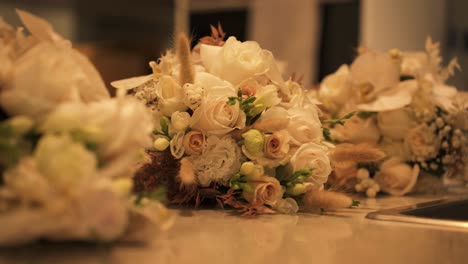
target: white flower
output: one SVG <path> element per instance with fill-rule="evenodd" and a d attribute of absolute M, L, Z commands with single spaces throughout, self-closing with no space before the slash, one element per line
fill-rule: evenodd
<path fill-rule="evenodd" d="M 346 65 L 342 65 L 336 72 L 325 77 L 325 79 L 321 82 L 319 91 L 318 92 L 318 97 L 321 102 L 325 105 L 328 110 L 335 113 L 349 101 L 353 95 L 352 85 L 350 76 L 349 67 Z"/>
<path fill-rule="evenodd" d="M 2 66 L 9 66 L 0 73 L 6 81 L 0 93 L 0 103 L 9 115 L 26 115 L 35 119 L 40 119 L 57 105 L 64 102 L 76 101 L 89 102 L 109 98 L 109 94 L 98 72 L 87 58 L 71 47 L 70 43 L 57 34 L 47 22 L 24 11 L 17 11 L 21 19 L 33 36 L 25 37 L 20 30 L 8 44 L 2 44 L 1 50 L 11 49 L 10 56 L 11 60 L 2 60 Z"/>
<path fill-rule="evenodd" d="M 186 83 L 183 87 L 185 95 L 184 96 L 183 103 L 191 109 L 194 110 L 199 107 L 202 101 L 202 99 L 204 95 L 204 89 L 201 85 Z"/>
<path fill-rule="evenodd" d="M 208 73 L 204 72 L 200 72 L 196 74 L 194 82 L 196 86 L 203 87 L 201 88 L 205 91 L 201 94 L 205 97 L 214 97 L 222 96 L 227 97 L 236 95 L 237 91 L 232 84 L 227 81 L 222 79 L 218 76 Z M 196 92 L 199 93 L 199 91 Z"/>
<path fill-rule="evenodd" d="M 229 37 L 226 41 L 223 47 L 219 47 L 207 45 L 201 45 L 200 50 L 201 59 L 208 72 L 220 77 L 236 85 L 248 78 L 253 76 L 267 73 L 271 68 L 276 67 L 273 55 L 268 51 L 261 48 L 257 42 L 252 41 L 240 42 L 234 37 Z"/>
<path fill-rule="evenodd" d="M 175 134 L 175 135 L 170 142 L 170 149 L 172 156 L 176 159 L 181 159 L 184 154 L 185 150 L 183 142 L 184 142 L 184 137 L 185 133 L 182 131 Z"/>
<path fill-rule="evenodd" d="M 391 158 L 383 163 L 380 167 L 380 171 L 375 175 L 375 180 L 380 186 L 381 190 L 392 195 L 399 196 L 403 195 L 411 191 L 416 183 L 419 173 L 419 168 L 416 164 L 412 169 L 408 164 L 403 163 L 397 158 Z"/>
<path fill-rule="evenodd" d="M 290 121 L 287 129 L 291 137 L 291 143 L 298 146 L 312 141 L 319 142 L 322 138 L 323 134 L 320 121 L 318 116 L 318 112 L 315 106 L 312 108 L 292 108 L 288 110 Z"/>
<path fill-rule="evenodd" d="M 170 117 L 172 113 L 176 111 L 185 111 L 187 108 L 183 101 L 184 99 L 184 91 L 180 85 L 171 77 L 166 75 L 162 75 L 155 87 L 158 98 L 158 108 L 163 114 Z"/>
<path fill-rule="evenodd" d="M 130 98 L 115 98 L 85 105 L 81 103 L 73 103 L 61 105 L 49 115 L 41 126 L 41 130 L 45 132 L 79 132 L 85 137 L 85 139 L 97 144 L 100 156 L 107 160 L 124 155 L 134 155 L 134 152 L 143 147 L 150 146 L 152 142 L 151 138 L 152 122 L 150 111 L 137 101 Z"/>
<path fill-rule="evenodd" d="M 419 77 L 425 72 L 430 71 L 429 57 L 426 52 L 406 52 L 402 54 L 401 70 L 401 74 L 404 75 L 410 76 Z"/>
<path fill-rule="evenodd" d="M 289 118 L 288 112 L 285 108 L 275 106 L 270 108 L 263 112 L 258 120 L 254 124 L 254 128 L 264 132 L 273 132 L 285 129 L 288 127 L 290 121 Z"/>
<path fill-rule="evenodd" d="M 41 174 L 52 184 L 62 190 L 70 190 L 75 188 L 82 181 L 87 178 L 95 176 L 97 165 L 97 161 L 96 156 L 85 148 L 82 144 L 74 142 L 68 135 L 45 135 L 40 140 L 34 154 L 34 158 L 37 163 L 37 167 Z"/>
<path fill-rule="evenodd" d="M 263 110 L 279 104 L 281 100 L 278 96 L 278 90 L 276 86 L 274 85 L 267 85 L 256 90 L 256 91 L 255 95 L 256 99 L 253 103 L 257 106 L 261 106 L 262 111 Z"/>
<path fill-rule="evenodd" d="M 394 140 L 387 138 L 384 137 L 382 141 L 382 142 L 379 143 L 379 148 L 384 151 L 387 156 L 390 157 L 397 157 L 401 159 L 402 160 L 410 160 L 411 157 L 408 149 L 405 145 L 403 140 Z"/>
<path fill-rule="evenodd" d="M 399 63 L 391 58 L 388 54 L 369 51 L 357 57 L 352 64 L 350 68 L 351 77 L 355 85 L 361 86 L 364 85 L 370 85 L 370 91 L 365 91 L 363 95 L 365 99 L 373 94 L 393 87 L 400 81 L 400 74 Z"/>
<path fill-rule="evenodd" d="M 241 151 L 236 142 L 231 137 L 227 136 L 219 139 L 217 136 L 209 136 L 206 140 L 206 146 L 204 151 L 201 155 L 192 157 L 194 167 L 199 184 L 204 187 L 209 186 L 211 182 L 217 182 L 226 185 L 234 173 L 238 172 L 243 161 Z"/>
<path fill-rule="evenodd" d="M 301 145 L 291 158 L 290 163 L 292 167 L 293 172 L 303 169 L 313 169 L 311 175 L 308 179 L 309 182 L 313 183 L 315 188 L 319 188 L 327 181 L 328 177 L 332 170 L 331 168 L 330 161 L 327 155 L 327 148 L 319 144 L 313 143 L 307 143 L 302 145 Z"/>
<path fill-rule="evenodd" d="M 436 135 L 431 132 L 427 125 L 423 124 L 409 130 L 409 131 L 404 140 L 404 143 L 410 154 L 412 158 L 412 160 L 416 161 L 427 160 L 436 157 L 439 151 L 441 142 Z"/>
<path fill-rule="evenodd" d="M 336 140 L 345 142 L 354 143 L 363 143 L 365 142 L 374 144 L 378 142 L 380 138 L 380 133 L 378 128 L 376 122 L 375 118 L 371 117 L 364 119 L 357 116 L 353 116 L 352 118 L 346 120 L 344 126 L 336 125 L 331 131 L 331 137 Z"/>
<path fill-rule="evenodd" d="M 192 116 L 192 128 L 199 130 L 207 134 L 224 135 L 230 132 L 236 128 L 240 129 L 245 127 L 246 117 L 245 113 L 240 108 L 238 104 L 233 105 L 229 105 L 226 97 L 212 97 L 208 98 L 205 98 L 200 106 L 194 112 Z"/>
<path fill-rule="evenodd" d="M 182 112 L 176 111 L 171 116 L 171 123 L 173 128 L 177 131 L 185 131 L 185 129 L 189 126 L 191 118 L 190 114 L 186 112 Z"/>
<path fill-rule="evenodd" d="M 415 125 L 415 121 L 412 117 L 408 110 L 402 109 L 395 110 L 379 112 L 377 116 L 378 125 L 379 129 L 383 136 L 388 137 L 392 139 L 399 140 L 403 139 L 411 128 Z"/>

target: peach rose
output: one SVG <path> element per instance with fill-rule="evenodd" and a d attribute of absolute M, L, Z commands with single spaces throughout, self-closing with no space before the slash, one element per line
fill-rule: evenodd
<path fill-rule="evenodd" d="M 278 180 L 276 178 L 268 176 L 264 176 L 257 181 L 253 181 L 249 183 L 254 189 L 253 193 L 244 191 L 243 193 L 243 197 L 252 204 L 260 205 L 264 204 L 266 205 L 275 206 L 280 199 L 281 201 L 284 191 Z"/>
<path fill-rule="evenodd" d="M 202 132 L 194 130 L 191 131 L 185 134 L 183 141 L 183 145 L 185 149 L 185 153 L 189 155 L 199 155 L 202 153 L 205 146 L 205 137 Z"/>
<path fill-rule="evenodd" d="M 419 168 L 416 164 L 412 169 L 408 164 L 402 162 L 397 158 L 391 158 L 383 163 L 380 168 L 380 170 L 375 176 L 375 180 L 379 185 L 382 190 L 387 193 L 395 196 L 399 196 L 404 195 L 409 192 L 413 189 L 417 181 L 419 173 Z"/>

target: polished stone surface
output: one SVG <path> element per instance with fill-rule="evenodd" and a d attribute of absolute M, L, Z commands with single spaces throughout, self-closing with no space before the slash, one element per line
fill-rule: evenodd
<path fill-rule="evenodd" d="M 464 231 L 402 223 L 379 221 L 366 219 L 365 215 L 369 212 L 384 208 L 408 205 L 433 200 L 441 197 L 386 197 L 377 199 L 361 199 L 362 205 L 357 209 L 346 209 L 320 214 L 302 213 L 296 216 L 282 215 L 269 215 L 250 219 L 238 217 L 226 211 L 203 210 L 185 211 L 175 211 L 181 215 L 177 219 L 173 228 L 167 232 L 156 236 L 145 243 L 125 242 L 110 244 L 58 243 L 39 243 L 27 246 L 0 250 L 0 263 L 65 263 L 69 264 L 80 263 L 114 263 L 118 264 L 135 263 L 280 263 L 422 263 L 468 263 L 468 231 Z"/>

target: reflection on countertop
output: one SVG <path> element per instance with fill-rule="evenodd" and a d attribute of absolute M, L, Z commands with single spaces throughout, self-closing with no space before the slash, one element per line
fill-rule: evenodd
<path fill-rule="evenodd" d="M 414 204 L 444 197 L 387 197 L 376 199 L 361 199 L 362 205 L 357 209 L 347 209 L 330 212 L 321 215 L 304 213 L 295 216 L 283 215 L 270 215 L 253 218 L 243 218 L 233 215 L 228 211 L 203 210 L 181 211 L 173 229 L 163 234 L 159 234 L 145 243 L 124 242 L 109 244 L 65 243 L 39 243 L 23 247 L 0 249 L 0 263 L 65 263 L 69 264 L 80 263 L 114 263 L 119 264 L 132 263 L 311 263 L 464 263 L 468 257 L 468 232 L 456 231 L 448 229 L 410 224 L 369 220 L 365 218 L 366 213 L 380 209 Z"/>

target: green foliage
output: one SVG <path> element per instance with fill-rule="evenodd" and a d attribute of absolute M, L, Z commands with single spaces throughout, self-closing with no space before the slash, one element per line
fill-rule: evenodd
<path fill-rule="evenodd" d="M 138 193 L 136 198 L 134 202 L 136 206 L 137 205 L 141 205 L 142 199 L 145 198 L 156 201 L 163 202 L 166 200 L 167 196 L 167 189 L 164 187 L 160 187 L 152 191 L 145 191 Z"/>
<path fill-rule="evenodd" d="M 358 207 L 360 205 L 360 201 L 354 200 L 352 200 L 352 203 L 350 207 Z"/>
<path fill-rule="evenodd" d="M 170 140 L 171 138 L 169 134 L 169 128 L 168 119 L 164 117 L 160 119 L 160 122 L 161 130 L 159 130 L 155 129 L 153 132 L 154 135 L 161 135 L 166 137 Z"/>
<path fill-rule="evenodd" d="M 340 118 L 334 119 L 327 119 L 322 121 L 322 123 L 329 124 L 333 127 L 336 125 L 344 125 L 346 120 L 349 119 L 354 116 L 356 112 L 351 112 Z"/>
<path fill-rule="evenodd" d="M 14 165 L 24 156 L 32 152 L 33 148 L 37 141 L 39 137 L 38 133 L 31 131 L 25 134 L 20 134 L 15 131 L 8 122 L 7 120 L 0 123 L 0 174 L 5 170 Z"/>
<path fill-rule="evenodd" d="M 256 98 L 255 96 L 250 96 L 244 99 L 242 96 L 242 91 L 238 88 L 237 96 L 229 97 L 227 103 L 227 104 L 231 105 L 235 105 L 238 101 L 239 102 L 239 106 L 242 111 L 246 114 L 247 118 L 247 124 L 251 124 L 259 115 L 256 110 L 254 102 L 255 102 Z"/>
<path fill-rule="evenodd" d="M 377 114 L 377 112 L 358 112 L 357 116 L 362 119 L 366 119 L 371 117 Z"/>
<path fill-rule="evenodd" d="M 276 169 L 276 178 L 280 181 L 281 185 L 286 186 L 288 187 L 293 186 L 296 184 L 305 182 L 312 174 L 313 168 L 309 168 L 301 169 L 296 171 L 291 174 L 289 174 L 286 166 L 278 166 Z"/>

